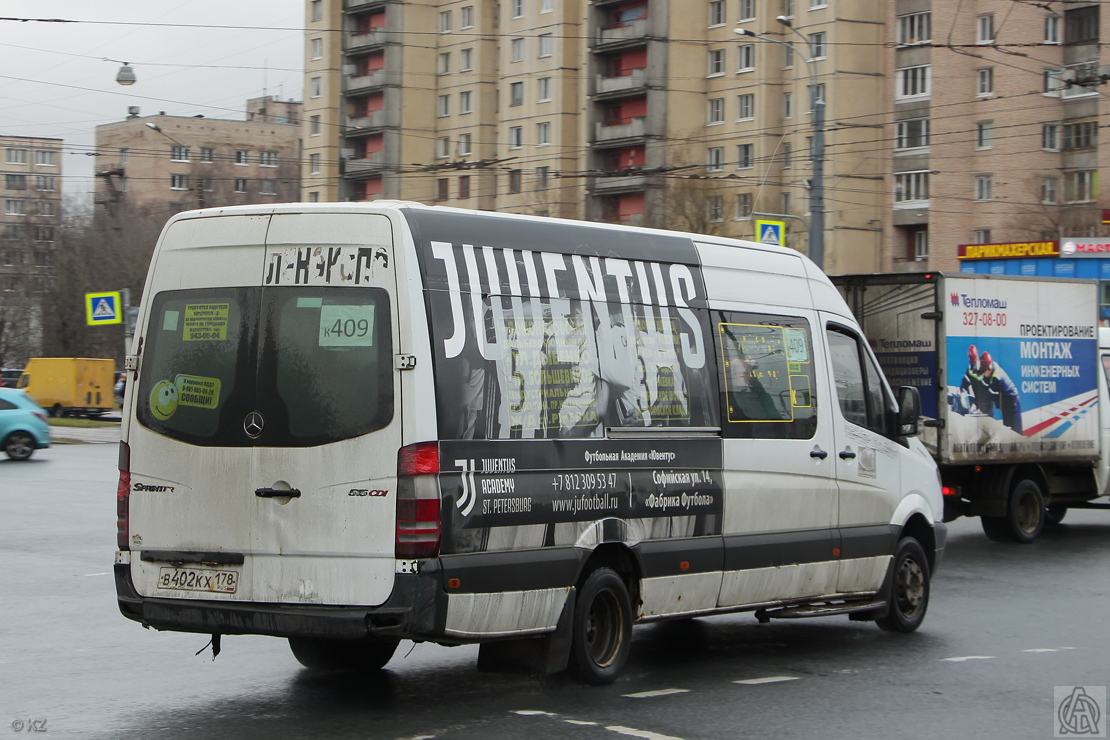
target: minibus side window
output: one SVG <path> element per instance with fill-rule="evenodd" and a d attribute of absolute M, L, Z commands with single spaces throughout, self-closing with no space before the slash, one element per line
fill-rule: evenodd
<path fill-rule="evenodd" d="M 882 434 L 886 433 L 885 397 L 879 371 L 864 350 L 859 338 L 845 330 L 830 326 L 827 332 L 832 363 L 834 384 L 842 414 L 847 421 Z"/>

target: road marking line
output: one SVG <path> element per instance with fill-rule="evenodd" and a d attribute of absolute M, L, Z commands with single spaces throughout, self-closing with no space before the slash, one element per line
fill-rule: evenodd
<path fill-rule="evenodd" d="M 563 721 L 570 724 L 588 726 L 598 726 L 599 723 L 591 721 L 586 721 L 570 719 L 563 719 Z"/>
<path fill-rule="evenodd" d="M 111 572 L 97 572 L 99 573 L 95 573 L 83 574 L 83 577 L 101 576 L 110 575 L 111 575 Z"/>
<path fill-rule="evenodd" d="M 544 716 L 557 717 L 558 715 L 550 713 L 545 711 L 539 710 L 514 710 L 513 714 L 514 713 L 523 716 Z"/>
<path fill-rule="evenodd" d="M 985 660 L 994 658 L 997 656 L 970 655 L 972 656 L 964 656 L 945 658 L 940 660 L 951 662 L 964 662 L 972 660 Z"/>
<path fill-rule="evenodd" d="M 745 685 L 757 685 L 782 682 L 786 682 L 800 679 L 798 677 L 790 676 L 769 676 L 771 677 L 766 677 L 733 681 L 733 683 Z"/>
<path fill-rule="evenodd" d="M 1066 647 L 1060 647 L 1059 650 L 1075 650 L 1079 648 L 1074 647 L 1068 647 L 1064 646 Z"/>
<path fill-rule="evenodd" d="M 655 690 L 623 695 L 625 698 L 651 698 L 690 692 L 687 689 L 671 688 L 667 689 Z"/>
<path fill-rule="evenodd" d="M 620 726 L 607 726 L 605 729 L 624 735 L 640 738 L 644 740 L 682 740 L 682 738 L 660 734 L 648 731 L 641 730 Z"/>
<path fill-rule="evenodd" d="M 1028 649 L 1022 650 L 1022 652 L 1029 653 L 1045 653 L 1058 652 L 1060 649 L 1050 648 L 1038 648 L 1036 649 Z"/>

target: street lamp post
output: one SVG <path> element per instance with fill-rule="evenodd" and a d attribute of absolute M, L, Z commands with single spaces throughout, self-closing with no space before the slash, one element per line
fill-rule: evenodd
<path fill-rule="evenodd" d="M 807 238 L 808 242 L 808 256 L 819 268 L 824 269 L 824 164 L 825 138 L 825 106 L 824 95 L 818 95 L 815 70 L 815 60 L 811 42 L 793 27 L 789 18 L 780 15 L 776 20 L 789 28 L 805 42 L 809 53 L 801 54 L 796 46 L 789 42 L 760 35 L 746 28 L 736 28 L 734 33 L 778 44 L 787 47 L 803 58 L 806 63 L 809 82 L 809 94 L 812 105 L 812 119 L 813 137 L 811 155 L 812 175 L 809 187 L 809 207 L 810 215 Z"/>

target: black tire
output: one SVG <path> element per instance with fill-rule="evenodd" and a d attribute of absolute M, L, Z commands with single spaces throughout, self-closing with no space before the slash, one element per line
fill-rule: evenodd
<path fill-rule="evenodd" d="M 923 621 L 928 607 L 930 592 L 930 572 L 928 560 L 920 543 L 911 536 L 900 539 L 895 552 L 892 568 L 892 575 L 887 594 L 888 609 L 886 615 L 876 618 L 876 624 L 885 631 L 907 633 L 915 632 Z"/>
<path fill-rule="evenodd" d="M 1046 520 L 1046 509 L 1040 485 L 1031 479 L 1021 479 L 1013 487 L 1007 501 L 1007 514 L 1001 517 L 981 517 L 983 529 L 988 538 L 997 541 L 1028 544 L 1036 540 L 1043 530 Z"/>
<path fill-rule="evenodd" d="M 4 451 L 9 458 L 14 461 L 23 461 L 29 459 L 36 448 L 36 442 L 34 438 L 30 433 L 23 431 L 14 431 L 5 438 L 3 445 Z"/>
<path fill-rule="evenodd" d="M 394 654 L 399 643 L 399 639 L 378 639 L 370 638 L 359 640 L 298 637 L 289 637 L 289 645 L 296 659 L 307 668 L 317 670 L 335 670 L 368 672 L 380 670 L 387 664 Z"/>
<path fill-rule="evenodd" d="M 1052 526 L 1059 525 L 1064 519 L 1068 510 L 1067 504 L 1052 504 L 1046 507 L 1045 520 L 1046 526 Z"/>
<path fill-rule="evenodd" d="M 63 407 L 59 404 L 55 404 L 49 408 L 48 413 L 51 417 L 60 418 L 64 416 L 64 411 Z"/>
<path fill-rule="evenodd" d="M 571 672 L 584 682 L 593 685 L 603 685 L 611 683 L 618 677 L 627 662 L 631 646 L 632 626 L 632 608 L 627 586 L 622 578 L 613 569 L 602 567 L 590 572 L 580 587 L 576 601 L 570 662 Z"/>

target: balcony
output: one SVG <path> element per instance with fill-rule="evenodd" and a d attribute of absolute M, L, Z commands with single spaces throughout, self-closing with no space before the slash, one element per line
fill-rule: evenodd
<path fill-rule="evenodd" d="M 362 52 L 382 47 L 393 34 L 383 28 L 379 28 L 367 33 L 349 35 L 346 50 L 347 54 Z"/>
<path fill-rule="evenodd" d="M 354 13 L 383 8 L 387 5 L 388 0 L 344 0 L 344 10 L 350 13 Z"/>
<path fill-rule="evenodd" d="M 648 70 L 644 68 L 631 70 L 631 74 L 618 76 L 596 76 L 595 81 L 595 96 L 616 96 L 620 94 L 635 91 L 640 91 L 648 86 Z"/>
<path fill-rule="evenodd" d="M 346 160 L 344 175 L 350 177 L 356 177 L 379 172 L 387 166 L 385 151 L 371 152 L 366 157 Z"/>
<path fill-rule="evenodd" d="M 594 48 L 605 46 L 646 40 L 649 32 L 649 19 L 638 19 L 619 26 L 603 28 L 599 29 L 594 40 Z"/>
<path fill-rule="evenodd" d="M 633 118 L 629 123 L 613 124 L 597 123 L 595 127 L 595 142 L 611 141 L 623 139 L 640 138 L 644 137 L 646 133 L 646 122 L 644 117 Z"/>
<path fill-rule="evenodd" d="M 358 76 L 352 75 L 347 78 L 346 95 L 356 95 L 368 93 L 387 85 L 400 86 L 400 75 L 394 70 L 378 69 L 369 74 Z"/>
<path fill-rule="evenodd" d="M 632 170 L 628 175 L 601 177 L 593 178 L 592 189 L 595 194 L 602 195 L 615 194 L 625 192 L 641 191 L 651 187 L 656 187 L 662 184 L 659 177 L 646 175 Z"/>
<path fill-rule="evenodd" d="M 399 123 L 396 111 L 383 109 L 372 112 L 364 116 L 348 117 L 344 131 L 345 136 L 357 136 L 372 133 L 384 127 L 396 127 Z"/>

